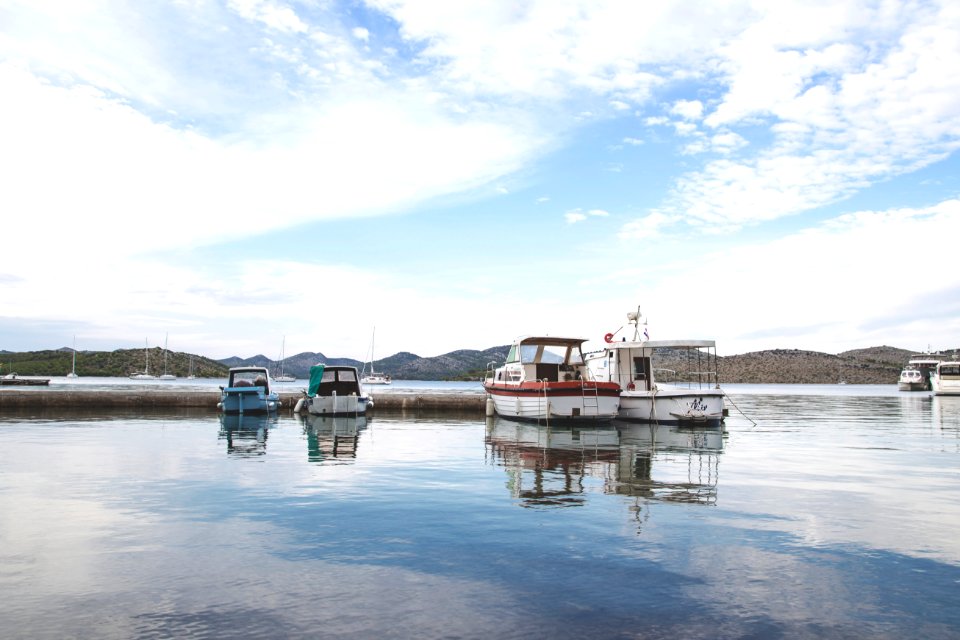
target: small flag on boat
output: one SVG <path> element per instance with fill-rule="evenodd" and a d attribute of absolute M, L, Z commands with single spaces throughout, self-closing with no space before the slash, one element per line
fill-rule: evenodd
<path fill-rule="evenodd" d="M 644 338 L 645 340 L 649 340 L 649 337 L 648 332 L 646 327 L 645 326 L 644 333 Z"/>

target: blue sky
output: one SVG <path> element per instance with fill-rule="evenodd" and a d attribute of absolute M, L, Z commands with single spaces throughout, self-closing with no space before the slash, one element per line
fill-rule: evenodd
<path fill-rule="evenodd" d="M 69 347 L 106 350 L 163 344 L 216 358 L 285 352 L 365 358 L 375 325 L 377 358 L 405 350 L 429 357 L 461 348 L 486 349 L 525 334 L 577 335 L 597 341 L 639 306 L 653 339 L 714 338 L 722 356 L 778 347 L 840 352 L 885 344 L 916 350 L 960 347 L 960 271 L 953 263 L 960 231 L 960 5 L 947 2 L 629 2 L 510 2 L 191 0 L 167 2 L 0 0 L 0 209 L 3 213 L 0 271 L 0 350 Z"/>

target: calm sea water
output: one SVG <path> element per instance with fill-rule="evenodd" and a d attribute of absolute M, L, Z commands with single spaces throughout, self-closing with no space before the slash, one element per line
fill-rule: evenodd
<path fill-rule="evenodd" d="M 960 399 L 896 392 L 895 387 L 730 385 L 731 413 L 725 431 L 610 424 L 600 428 L 549 428 L 499 419 L 375 415 L 371 420 L 227 419 L 215 415 L 91 415 L 60 418 L 0 415 L 0 627 L 5 638 L 246 638 L 263 637 L 422 638 L 958 638 L 960 628 Z"/>

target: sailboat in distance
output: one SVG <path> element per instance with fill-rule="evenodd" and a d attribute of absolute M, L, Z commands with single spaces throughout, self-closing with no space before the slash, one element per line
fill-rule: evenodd
<path fill-rule="evenodd" d="M 168 350 L 167 346 L 168 342 L 168 333 L 165 339 L 164 352 L 164 373 L 160 377 L 161 380 L 176 380 L 177 376 L 173 374 L 167 372 L 168 354 Z"/>
<path fill-rule="evenodd" d="M 364 384 L 388 385 L 392 383 L 391 377 L 383 373 L 376 373 L 373 366 L 374 358 L 375 327 L 374 326 L 370 350 L 370 372 L 362 377 L 361 382 Z"/>
<path fill-rule="evenodd" d="M 282 344 L 277 375 L 272 379 L 276 382 L 293 382 L 297 379 L 295 376 L 288 374 L 284 374 L 285 344 L 285 335 Z"/>
<path fill-rule="evenodd" d="M 145 340 L 145 368 L 143 372 L 135 373 L 130 375 L 129 378 L 135 380 L 155 380 L 156 376 L 149 374 L 149 351 L 147 338 Z"/>
<path fill-rule="evenodd" d="M 72 359 L 72 367 L 71 372 L 66 375 L 67 378 L 75 378 L 79 377 L 76 372 L 76 340 L 75 335 L 73 340 Z"/>

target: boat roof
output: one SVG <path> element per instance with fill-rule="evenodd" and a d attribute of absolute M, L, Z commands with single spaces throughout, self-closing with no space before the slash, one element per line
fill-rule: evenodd
<path fill-rule="evenodd" d="M 515 340 L 514 344 L 520 345 L 531 344 L 540 344 L 554 346 L 578 346 L 588 340 L 585 338 L 548 336 L 523 336 Z"/>
<path fill-rule="evenodd" d="M 648 340 L 646 341 L 624 341 L 607 343 L 603 346 L 608 349 L 613 348 L 716 348 L 715 340 Z"/>
<path fill-rule="evenodd" d="M 237 372 L 243 372 L 247 371 L 254 372 L 264 372 L 269 373 L 268 367 L 256 366 L 240 366 L 228 369 L 230 373 Z"/>

